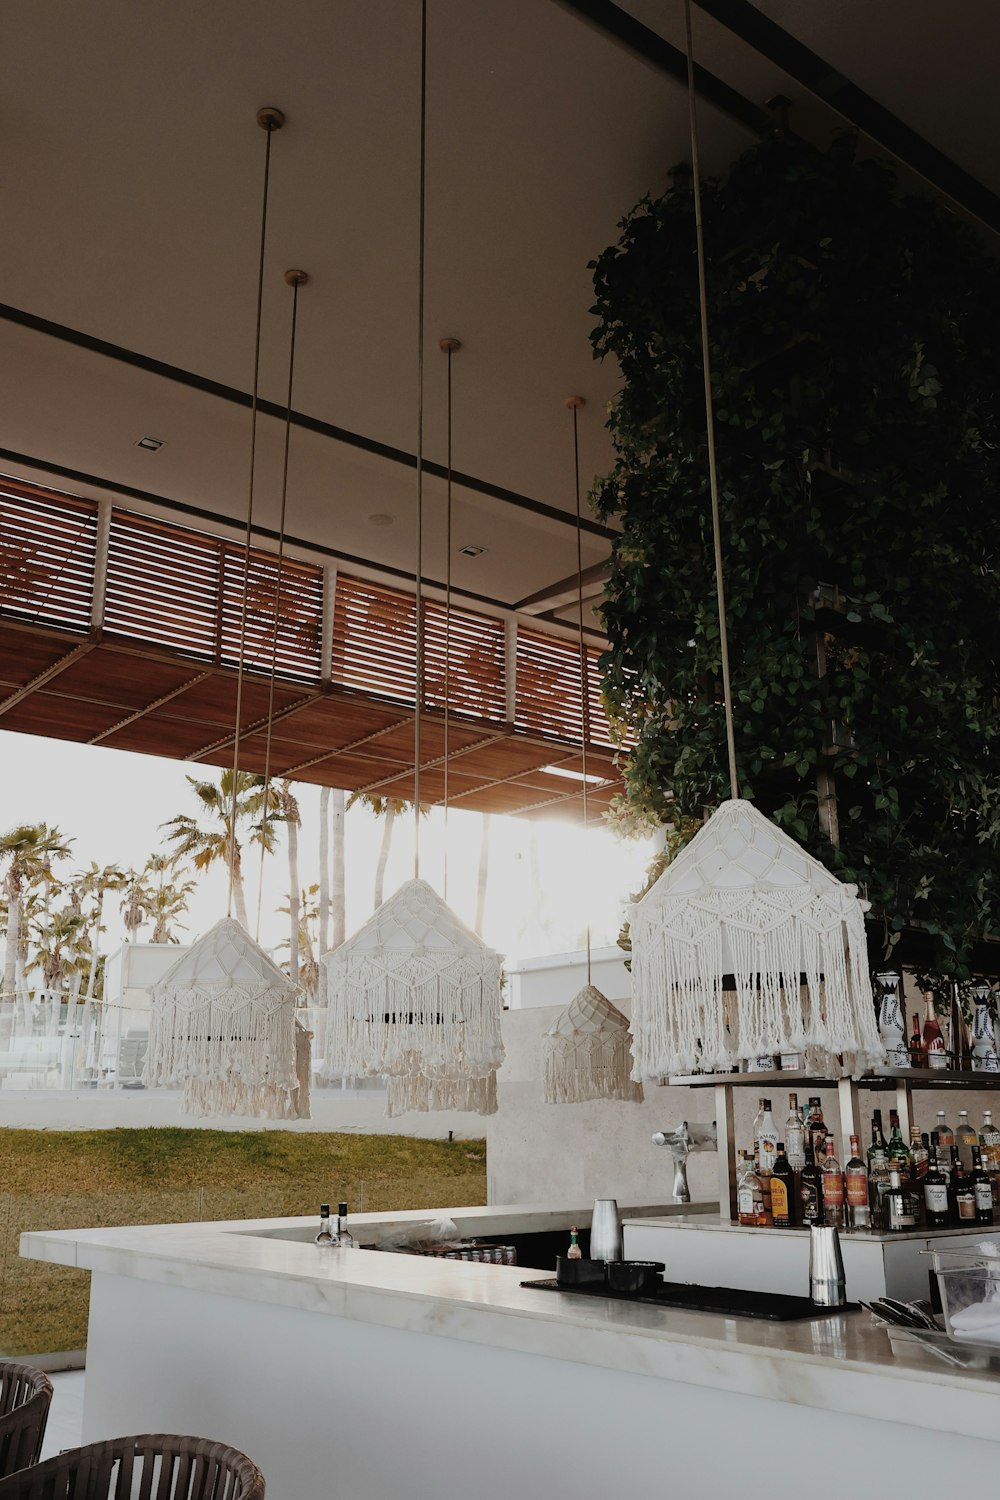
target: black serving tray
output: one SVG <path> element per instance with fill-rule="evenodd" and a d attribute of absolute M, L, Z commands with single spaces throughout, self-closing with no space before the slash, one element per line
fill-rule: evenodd
<path fill-rule="evenodd" d="M 725 1287 L 706 1287 L 666 1281 L 653 1292 L 634 1294 L 613 1292 L 604 1284 L 561 1285 L 555 1279 L 523 1280 L 521 1287 L 546 1291 L 558 1291 L 570 1295 L 671 1308 L 679 1308 L 778 1321 L 795 1321 L 822 1317 L 837 1313 L 857 1310 L 859 1303 L 849 1303 L 841 1307 L 817 1307 L 806 1297 L 757 1292 Z"/>

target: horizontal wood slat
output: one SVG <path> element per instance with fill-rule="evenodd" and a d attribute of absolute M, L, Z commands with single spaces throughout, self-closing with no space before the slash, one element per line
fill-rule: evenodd
<path fill-rule="evenodd" d="M 0 481 L 0 612 L 12 618 L 79 631 L 90 630 L 94 580 L 98 512 L 97 503 L 43 490 L 32 493 Z"/>
<path fill-rule="evenodd" d="M 584 708 L 581 679 L 580 649 L 576 642 L 518 627 L 517 635 L 517 685 L 515 726 L 528 732 L 579 743 L 584 734 Z M 599 652 L 587 647 L 587 738 L 590 743 L 608 745 L 613 743 L 601 693 L 601 676 L 598 664 Z"/>

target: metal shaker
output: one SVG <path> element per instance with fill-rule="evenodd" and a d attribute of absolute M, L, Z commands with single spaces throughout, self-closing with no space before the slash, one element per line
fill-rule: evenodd
<path fill-rule="evenodd" d="M 590 1255 L 593 1260 L 621 1260 L 623 1248 L 621 1222 L 616 1199 L 597 1199 L 594 1205 L 591 1228 Z"/>
<path fill-rule="evenodd" d="M 833 1225 L 810 1225 L 809 1274 L 810 1298 L 814 1305 L 826 1307 L 843 1306 L 846 1302 L 845 1273 L 837 1227 Z"/>

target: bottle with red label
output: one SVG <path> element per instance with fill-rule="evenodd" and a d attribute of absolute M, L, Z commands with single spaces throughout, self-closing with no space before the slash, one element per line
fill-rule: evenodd
<path fill-rule="evenodd" d="M 924 995 L 925 1015 L 922 1034 L 922 1040 L 927 1059 L 927 1066 L 932 1069 L 945 1069 L 948 1065 L 948 1053 L 944 1036 L 936 1015 L 933 993 L 928 991 Z"/>
<path fill-rule="evenodd" d="M 867 1167 L 860 1153 L 860 1143 L 858 1135 L 851 1135 L 850 1140 L 851 1156 L 846 1165 L 844 1175 L 847 1227 L 852 1230 L 869 1229 L 871 1217 L 869 1202 L 869 1180 Z"/>
<path fill-rule="evenodd" d="M 840 1228 L 844 1227 L 845 1209 L 844 1178 L 840 1164 L 835 1155 L 835 1142 L 832 1134 L 828 1132 L 826 1136 L 826 1149 L 822 1167 L 822 1189 L 824 1222 Z"/>

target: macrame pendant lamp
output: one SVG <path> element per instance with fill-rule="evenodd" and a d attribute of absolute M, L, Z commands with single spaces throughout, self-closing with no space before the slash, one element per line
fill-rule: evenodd
<path fill-rule="evenodd" d="M 440 1085 L 459 1085 L 485 1079 L 504 1061 L 501 1034 L 501 958 L 461 922 L 425 880 L 411 879 L 385 901 L 357 933 L 337 949 L 325 955 L 330 997 L 326 1068 L 329 1076 L 384 1076 L 409 1082 L 413 1109 L 480 1108 L 477 1104 L 447 1104 Z M 397 1085 L 391 1113 L 399 1113 L 402 1094 Z M 487 1106 L 490 1098 L 481 1089 L 476 1097 Z"/>
<path fill-rule="evenodd" d="M 483 1115 L 495 1115 L 498 1107 L 496 1069 L 482 1077 L 446 1080 L 433 1080 L 416 1071 L 404 1076 L 389 1077 L 387 1084 L 386 1115 L 391 1118 L 410 1112 L 444 1111 L 451 1112 L 468 1112 Z"/>
<path fill-rule="evenodd" d="M 855 886 L 843 884 L 748 801 L 724 801 L 631 912 L 634 1076 L 646 1080 L 693 1069 L 725 1069 L 763 1054 L 794 1053 L 813 1046 L 832 1054 L 848 1054 L 857 1069 L 885 1062 L 875 1016 L 863 926 L 868 903 L 858 900 Z M 724 976 L 731 976 L 732 988 L 724 991 Z"/>
<path fill-rule="evenodd" d="M 257 121 L 267 136 L 262 194 L 244 556 L 233 739 L 232 798 L 228 820 L 229 914 L 208 931 L 153 987 L 145 1078 L 148 1085 L 183 1089 L 181 1111 L 196 1116 L 235 1115 L 275 1119 L 310 1117 L 311 1036 L 294 1016 L 300 989 L 266 954 L 232 915 L 242 727 L 242 710 L 251 559 L 263 293 L 272 132 L 283 128 L 284 115 L 270 106 L 257 112 Z M 280 630 L 297 300 L 299 287 L 308 280 L 304 271 L 286 271 L 284 280 L 293 290 L 278 555 L 273 616 L 263 801 L 262 852 L 266 848 L 270 787 L 270 756 L 278 638 Z"/>
<path fill-rule="evenodd" d="M 642 1102 L 643 1088 L 631 1078 L 633 1063 L 628 1019 L 595 987 L 589 984 L 582 988 L 545 1034 L 543 1040 L 543 1089 L 545 1102 L 553 1104 L 577 1103 L 597 1099 L 613 1099 Z"/>
<path fill-rule="evenodd" d="M 197 1116 L 236 1115 L 277 1119 L 309 1117 L 308 1068 L 303 1099 L 299 1067 L 302 1047 L 308 1037 L 294 1017 L 299 988 L 277 967 L 234 918 L 225 917 L 196 942 L 153 987 L 146 1078 L 150 1086 L 183 1089 L 182 1111 Z"/>
<path fill-rule="evenodd" d="M 866 903 L 748 802 L 740 799 L 736 761 L 715 444 L 690 1 L 685 0 L 688 96 L 708 466 L 731 801 L 722 803 L 634 909 L 631 916 L 634 1078 L 655 1079 L 679 1071 L 725 1069 L 763 1054 L 804 1052 L 807 1047 L 843 1057 L 843 1066 L 851 1072 L 885 1064 L 885 1055 L 876 1024 L 864 930 Z"/>

